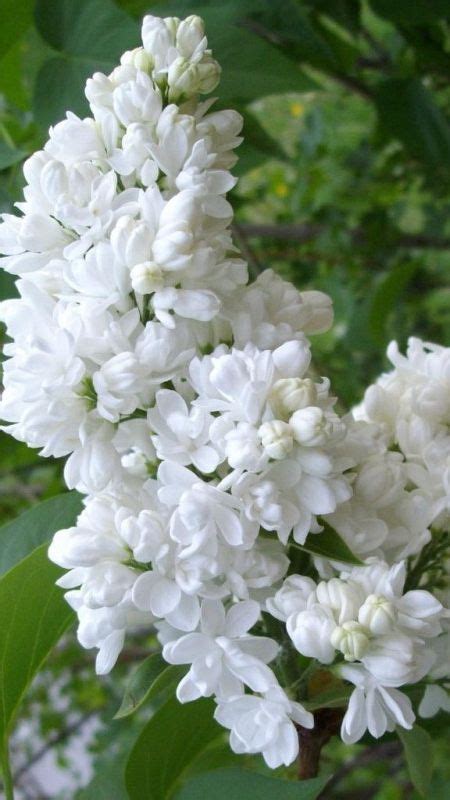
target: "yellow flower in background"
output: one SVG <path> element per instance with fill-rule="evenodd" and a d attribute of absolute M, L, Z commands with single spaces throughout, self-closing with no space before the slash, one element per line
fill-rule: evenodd
<path fill-rule="evenodd" d="M 283 181 L 279 181 L 274 184 L 274 192 L 278 198 L 284 198 L 288 195 L 289 191 L 289 188 L 287 184 Z"/>
<path fill-rule="evenodd" d="M 303 115 L 305 108 L 305 107 L 301 102 L 297 101 L 293 101 L 292 103 L 291 101 L 289 108 L 291 116 L 295 118 L 299 118 Z"/>

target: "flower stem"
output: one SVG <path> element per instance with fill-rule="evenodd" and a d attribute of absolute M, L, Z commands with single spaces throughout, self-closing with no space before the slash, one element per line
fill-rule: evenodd
<path fill-rule="evenodd" d="M 334 735 L 338 733 L 344 712 L 340 709 L 323 708 L 317 711 L 315 715 L 315 724 L 313 729 L 308 729 L 301 726 L 297 726 L 300 747 L 298 775 L 299 780 L 306 780 L 317 776 L 319 769 L 321 752 L 323 747 Z"/>

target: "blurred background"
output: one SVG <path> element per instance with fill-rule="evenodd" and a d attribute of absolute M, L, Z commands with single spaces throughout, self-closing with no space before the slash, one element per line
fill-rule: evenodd
<path fill-rule="evenodd" d="M 0 210 L 10 212 L 21 195 L 23 159 L 45 143 L 48 127 L 63 117 L 67 108 L 83 116 L 88 111 L 83 92 L 85 79 L 95 71 L 110 72 L 124 50 L 138 46 L 140 20 L 144 13 L 184 16 L 195 12 L 205 18 L 209 42 L 224 70 L 217 107 L 235 107 L 244 115 L 244 141 L 235 173 L 241 178 L 231 197 L 236 212 L 235 237 L 254 275 L 269 265 L 301 288 L 323 289 L 333 297 L 336 315 L 334 330 L 314 339 L 316 364 L 330 377 L 344 409 L 359 401 L 365 387 L 386 365 L 384 351 L 393 337 L 403 346 L 410 335 L 450 345 L 450 4 L 448 0 L 228 0 L 217 2 L 184 0 L 157 4 L 141 0 L 0 0 Z M 145 652 L 142 641 L 129 643 L 113 676 L 99 680 L 93 673 L 93 655 L 79 649 L 72 631 L 58 648 L 28 695 L 12 746 L 14 771 L 22 800 L 127 798 L 120 779 L 121 759 L 142 724 L 138 714 L 121 722 L 110 720 L 120 704 L 126 674 Z M 0 433 L 0 523 L 4 523 L 34 503 L 64 491 L 60 462 L 38 458 L 37 454 Z M 399 751 L 392 747 L 363 759 L 361 746 L 345 750 L 345 757 L 355 758 L 357 768 L 341 772 L 326 797 L 395 800 L 418 797 L 409 785 Z M 436 769 L 430 800 L 443 800 L 449 796 L 450 748 L 445 738 L 445 720 L 437 719 L 434 724 Z M 331 773 L 344 758 L 344 747 L 335 741 L 325 751 L 325 769 Z M 0 272 L 0 299 L 14 296 L 13 280 Z"/>

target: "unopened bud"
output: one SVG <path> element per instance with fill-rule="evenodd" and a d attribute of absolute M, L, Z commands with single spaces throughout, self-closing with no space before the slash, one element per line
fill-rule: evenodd
<path fill-rule="evenodd" d="M 346 661 L 352 661 L 361 660 L 367 651 L 369 644 L 368 630 L 359 623 L 355 621 L 349 621 L 335 628 L 331 635 L 331 644 L 342 653 Z"/>
<path fill-rule="evenodd" d="M 131 271 L 131 279 L 133 290 L 141 294 L 148 294 L 164 288 L 164 282 L 163 273 L 160 267 L 154 262 L 149 261 L 135 265 Z"/>
<path fill-rule="evenodd" d="M 322 409 L 316 406 L 311 406 L 297 410 L 292 416 L 289 421 L 291 427 L 296 441 L 300 444 L 306 446 L 319 446 L 324 444 L 332 432 L 332 426 Z"/>
<path fill-rule="evenodd" d="M 288 424 L 280 420 L 275 420 L 261 424 L 258 432 L 261 442 L 268 456 L 273 459 L 280 460 L 286 457 L 293 447 L 293 439 L 292 432 Z"/>
<path fill-rule="evenodd" d="M 272 389 L 269 398 L 270 405 L 274 413 L 281 419 L 288 419 L 293 413 L 299 409 L 315 405 L 317 401 L 317 391 L 314 382 L 308 378 L 284 378 L 276 381 Z"/>
<path fill-rule="evenodd" d="M 362 607 L 360 608 L 358 618 L 360 623 L 370 630 L 374 634 L 382 635 L 388 633 L 392 628 L 396 618 L 396 613 L 393 605 L 385 596 L 372 594 L 368 596 Z"/>
<path fill-rule="evenodd" d="M 146 51 L 143 47 L 139 47 L 130 51 L 126 51 L 121 57 L 120 62 L 122 66 L 132 66 L 141 71 L 150 73 L 154 65 L 153 59 L 150 53 Z"/>

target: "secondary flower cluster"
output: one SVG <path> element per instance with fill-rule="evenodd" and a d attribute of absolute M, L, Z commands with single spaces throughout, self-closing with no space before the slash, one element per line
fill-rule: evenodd
<path fill-rule="evenodd" d="M 232 209 L 224 195 L 236 184 L 231 174 L 242 121 L 235 111 L 212 111 L 213 101 L 198 99 L 216 86 L 221 70 L 209 51 L 200 18 L 148 18 L 143 19 L 142 46 L 125 54 L 111 75 L 95 74 L 85 88 L 93 116 L 82 120 L 72 114 L 53 128 L 45 148 L 26 161 L 24 202 L 17 204 L 22 216 L 4 215 L 0 231 L 1 266 L 16 275 L 19 298 L 3 302 L 0 313 L 12 340 L 7 346 L 0 413 L 12 435 L 49 456 L 66 456 L 65 482 L 87 496 L 76 526 L 55 534 L 49 557 L 68 571 L 59 581 L 79 619 L 78 638 L 84 647 L 98 649 L 96 670 L 103 675 L 115 665 L 128 631 L 155 626 L 168 663 L 190 665 L 176 692 L 181 703 L 212 695 L 217 701 L 216 719 L 230 730 L 230 746 L 238 753 L 262 753 L 270 767 L 291 763 L 299 753 L 296 726 L 313 727 L 314 720 L 291 685 L 281 681 L 280 665 L 288 638 L 265 635 L 270 614 L 284 623 L 294 649 L 334 670 L 355 688 L 341 729 L 344 741 L 356 741 L 367 729 L 377 737 L 397 724 L 410 728 L 415 717 L 409 700 L 397 687 L 418 681 L 446 660 L 438 656 L 446 612 L 438 600 L 424 590 L 403 593 L 406 558 L 414 558 L 431 539 L 430 526 L 445 528 L 449 506 L 449 472 L 439 468 L 449 457 L 449 351 L 436 348 L 428 355 L 414 342 L 410 365 L 396 355 L 397 370 L 369 392 L 362 412 L 340 417 L 326 377 L 319 378 L 311 364 L 309 336 L 332 325 L 331 300 L 319 291 L 300 292 L 267 269 L 252 284 L 231 236 Z M 344 563 L 317 555 L 324 529 L 366 563 L 350 572 Z M 293 573 L 292 561 L 299 549 L 321 582 Z"/>

